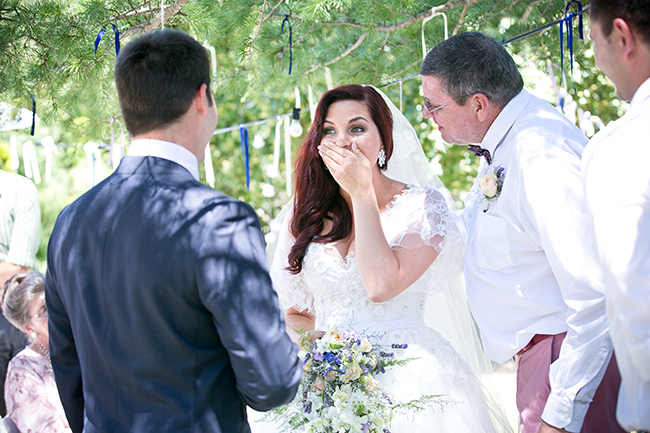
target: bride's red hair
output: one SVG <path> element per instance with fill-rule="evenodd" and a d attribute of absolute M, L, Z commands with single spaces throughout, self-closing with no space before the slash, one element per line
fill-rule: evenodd
<path fill-rule="evenodd" d="M 345 85 L 333 89 L 325 93 L 317 105 L 312 125 L 296 157 L 294 174 L 296 187 L 294 199 L 293 215 L 289 228 L 295 240 L 288 256 L 288 270 L 294 274 L 300 273 L 307 247 L 312 242 L 327 243 L 348 238 L 352 229 L 352 214 L 340 192 L 339 186 L 325 167 L 317 148 L 323 136 L 323 124 L 330 106 L 335 102 L 348 100 L 360 102 L 368 108 L 373 122 L 377 127 L 382 141 L 387 163 L 385 169 L 392 154 L 393 148 L 392 132 L 393 122 L 390 110 L 380 94 L 371 87 L 356 85 Z M 333 220 L 332 229 L 327 233 L 322 234 L 325 218 Z"/>

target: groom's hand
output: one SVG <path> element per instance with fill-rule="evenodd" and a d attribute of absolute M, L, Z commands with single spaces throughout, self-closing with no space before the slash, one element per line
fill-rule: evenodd
<path fill-rule="evenodd" d="M 569 433 L 564 429 L 560 429 L 552 426 L 543 421 L 542 422 L 538 431 L 538 433 L 554 433 L 563 432 Z"/>

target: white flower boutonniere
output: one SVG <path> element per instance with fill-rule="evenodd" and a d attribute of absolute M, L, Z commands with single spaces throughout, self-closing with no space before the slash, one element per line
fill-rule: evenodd
<path fill-rule="evenodd" d="M 491 202 L 496 201 L 501 192 L 505 175 L 505 169 L 500 166 L 495 167 L 491 167 L 487 173 L 477 178 L 478 183 L 483 194 L 482 199 L 484 203 L 484 207 L 483 211 L 486 212 L 489 208 Z"/>

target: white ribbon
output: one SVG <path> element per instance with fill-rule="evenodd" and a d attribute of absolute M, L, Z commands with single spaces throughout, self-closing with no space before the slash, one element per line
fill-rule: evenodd
<path fill-rule="evenodd" d="M 100 146 L 96 143 L 88 141 L 84 144 L 83 148 L 86 153 L 89 180 L 91 187 L 95 187 L 95 180 L 96 176 L 95 171 L 95 166 L 96 156 L 95 154 L 99 147 Z"/>
<path fill-rule="evenodd" d="M 12 171 L 17 171 L 20 166 L 20 160 L 17 148 L 17 138 L 14 136 L 10 136 L 10 167 Z"/>
<path fill-rule="evenodd" d="M 291 143 L 291 136 L 289 132 L 290 126 L 290 119 L 287 115 L 284 119 L 284 127 L 285 149 L 284 148 L 285 156 L 285 163 L 286 185 L 286 191 L 288 196 L 291 197 L 293 193 L 292 182 L 292 166 Z"/>
<path fill-rule="evenodd" d="M 44 179 L 47 184 L 52 180 L 52 155 L 54 154 L 58 155 L 59 151 L 54 143 L 54 139 L 50 136 L 46 136 L 40 141 L 44 149 L 45 163 L 45 168 Z"/>
<path fill-rule="evenodd" d="M 279 172 L 279 164 L 281 141 L 281 127 L 283 123 L 283 119 L 279 119 L 275 126 L 274 147 L 273 156 L 273 160 L 272 165 L 267 166 L 266 173 L 268 177 L 274 178 L 278 176 Z"/>
<path fill-rule="evenodd" d="M 36 155 L 35 148 L 31 140 L 26 141 L 22 146 L 23 156 L 23 161 L 25 172 L 25 176 L 33 180 L 35 184 L 40 184 L 41 178 L 40 174 L 37 160 Z"/>
<path fill-rule="evenodd" d="M 205 178 L 206 176 L 206 181 L 213 189 L 215 186 L 215 176 L 210 147 L 209 141 L 205 148 L 204 164 Z"/>
<path fill-rule="evenodd" d="M 311 121 L 313 124 L 315 111 L 315 106 L 313 96 L 313 91 L 311 85 L 308 85 L 308 99 Z"/>
<path fill-rule="evenodd" d="M 442 15 L 444 20 L 444 30 L 445 28 L 444 39 L 447 40 L 448 38 L 448 24 L 446 15 L 443 11 L 438 13 L 434 13 L 429 17 L 425 18 L 422 22 L 422 36 L 421 34 L 422 41 L 422 45 L 423 61 L 426 56 L 427 52 L 424 33 L 424 28 L 425 24 L 436 16 Z M 433 8 L 431 11 L 433 12 Z"/>

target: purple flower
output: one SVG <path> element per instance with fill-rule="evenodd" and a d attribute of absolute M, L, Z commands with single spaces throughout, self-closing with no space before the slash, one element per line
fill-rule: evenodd
<path fill-rule="evenodd" d="M 408 344 L 397 344 L 395 343 L 391 345 L 392 348 L 399 349 L 404 349 L 408 348 Z"/>
<path fill-rule="evenodd" d="M 370 427 L 370 421 L 367 422 L 363 424 L 362 425 L 361 431 L 364 432 L 368 432 L 368 431 Z"/>
<path fill-rule="evenodd" d="M 323 361 L 325 359 L 325 355 L 320 352 L 315 352 L 313 356 L 315 361 Z"/>

